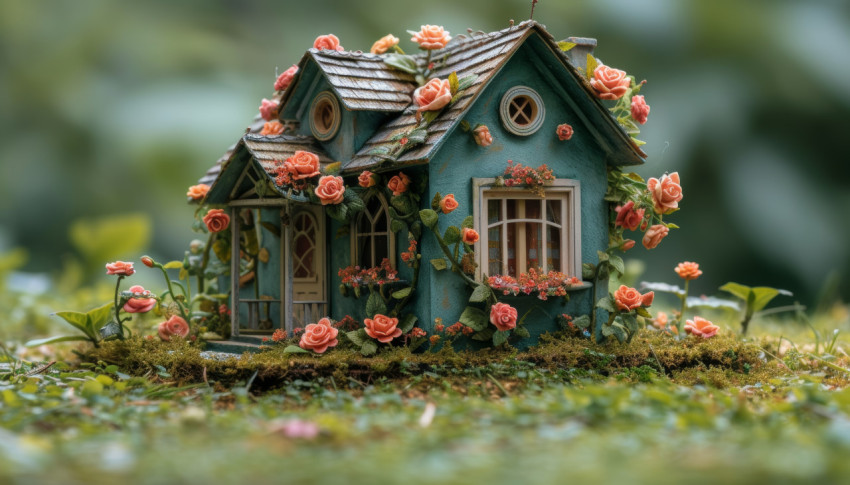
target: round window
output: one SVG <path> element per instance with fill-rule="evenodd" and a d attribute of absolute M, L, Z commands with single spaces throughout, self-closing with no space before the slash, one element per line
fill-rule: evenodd
<path fill-rule="evenodd" d="M 312 103 L 311 110 L 310 127 L 314 137 L 320 140 L 328 140 L 334 137 L 340 125 L 340 113 L 338 101 L 334 95 L 328 91 L 324 91 L 317 96 Z"/>
<path fill-rule="evenodd" d="M 503 125 L 511 133 L 522 136 L 527 136 L 533 134 L 542 126 L 545 115 L 545 109 L 541 98 L 537 92 L 530 88 L 523 86 L 518 86 L 510 89 L 506 92 L 501 101 L 500 110 Z"/>

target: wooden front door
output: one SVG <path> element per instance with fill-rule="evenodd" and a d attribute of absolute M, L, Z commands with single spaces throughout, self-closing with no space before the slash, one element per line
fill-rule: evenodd
<path fill-rule="evenodd" d="M 313 323 L 328 315 L 326 287 L 326 252 L 325 219 L 321 206 L 304 205 L 296 208 L 291 219 L 291 245 L 292 297 L 293 327 L 303 327 L 309 323 Z"/>

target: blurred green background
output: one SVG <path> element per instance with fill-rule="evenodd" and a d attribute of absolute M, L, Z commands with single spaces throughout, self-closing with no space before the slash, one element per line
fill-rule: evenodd
<path fill-rule="evenodd" d="M 22 246 L 29 256 L 21 270 L 49 275 L 58 286 L 69 272 L 100 280 L 104 258 L 136 260 L 144 251 L 163 259 L 180 259 L 191 238 L 192 208 L 185 203 L 186 191 L 241 134 L 263 98 L 271 95 L 275 73 L 297 62 L 318 34 L 336 33 L 347 50 L 367 50 L 377 38 L 391 31 L 411 50 L 405 31 L 427 23 L 443 24 L 454 35 L 470 28 L 489 32 L 528 18 L 531 0 L 379 0 L 357 1 L 312 0 L 307 2 L 197 1 L 108 2 L 104 1 L 4 1 L 0 8 L 0 254 Z M 685 196 L 681 211 L 670 218 L 681 226 L 655 251 L 633 250 L 627 256 L 645 261 L 645 279 L 673 281 L 677 261 L 699 261 L 705 273 L 693 289 L 710 295 L 725 281 L 787 288 L 809 305 L 848 296 L 848 226 L 850 171 L 845 138 L 850 124 L 850 7 L 847 1 L 540 0 L 534 16 L 558 38 L 574 35 L 598 38 L 597 58 L 649 82 L 643 91 L 652 110 L 642 134 L 650 159 L 638 172 L 655 177 L 668 170 L 681 172 Z M 125 244 L 116 247 L 115 225 L 97 226 L 97 218 L 113 216 L 129 223 Z M 17 284 L 39 286 L 38 280 L 19 278 Z"/>

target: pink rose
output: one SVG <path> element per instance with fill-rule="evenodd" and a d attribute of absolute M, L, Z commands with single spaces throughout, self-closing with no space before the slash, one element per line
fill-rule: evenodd
<path fill-rule="evenodd" d="M 321 177 L 314 192 L 319 199 L 322 205 L 335 205 L 343 202 L 345 189 L 342 177 L 329 175 Z"/>
<path fill-rule="evenodd" d="M 428 50 L 432 50 L 444 48 L 451 39 L 449 32 L 445 31 L 442 26 L 430 25 L 422 25 L 420 31 L 414 34 L 410 40 L 419 44 L 420 49 Z"/>
<path fill-rule="evenodd" d="M 416 89 L 413 94 L 414 100 L 419 107 L 417 111 L 433 111 L 438 110 L 446 106 L 452 99 L 450 84 L 448 80 L 441 80 L 436 78 L 431 80 L 426 84 Z"/>
<path fill-rule="evenodd" d="M 560 141 L 565 141 L 570 140 L 574 133 L 573 128 L 568 124 L 562 124 L 558 125 L 556 133 Z"/>
<path fill-rule="evenodd" d="M 377 41 L 371 46 L 370 52 L 374 54 L 384 54 L 388 50 L 392 48 L 399 43 L 399 39 L 391 34 L 388 34 Z"/>
<path fill-rule="evenodd" d="M 608 100 L 615 100 L 621 98 L 627 91 L 631 85 L 631 81 L 627 76 L 626 72 L 608 67 L 600 64 L 594 71 L 591 81 L 591 85 L 597 92 L 597 98 Z"/>
<path fill-rule="evenodd" d="M 647 187 L 651 194 L 656 212 L 660 214 L 670 213 L 678 208 L 678 203 L 683 199 L 683 194 L 678 173 L 675 172 L 669 175 L 665 175 L 659 180 L 655 178 L 650 178 L 647 183 Z"/>
<path fill-rule="evenodd" d="M 668 235 L 669 230 L 664 224 L 657 224 L 650 227 L 646 232 L 642 240 L 642 244 L 648 249 L 653 249 L 660 243 L 662 239 Z"/>
<path fill-rule="evenodd" d="M 516 327 L 518 316 L 517 309 L 505 303 L 498 302 L 491 306 L 490 313 L 490 322 L 500 331 L 510 330 Z"/>
<path fill-rule="evenodd" d="M 634 240 L 630 239 L 625 239 L 627 240 L 624 240 L 622 245 L 621 248 L 623 251 L 627 251 L 633 248 L 636 244 Z"/>
<path fill-rule="evenodd" d="M 704 338 L 709 338 L 715 336 L 720 328 L 711 322 L 696 315 L 693 320 L 687 320 L 684 328 L 687 333 Z"/>
<path fill-rule="evenodd" d="M 203 217 L 203 221 L 210 232 L 215 233 L 220 232 L 228 228 L 230 220 L 230 216 L 221 209 L 212 209 Z"/>
<path fill-rule="evenodd" d="M 625 205 L 616 207 L 615 210 L 617 213 L 615 225 L 626 228 L 630 230 L 636 230 L 643 219 L 645 211 L 645 209 L 634 209 L 635 201 L 628 201 Z"/>
<path fill-rule="evenodd" d="M 106 264 L 107 274 L 108 275 L 131 276 L 135 271 L 133 267 L 133 263 L 120 261 L 115 262 Z"/>
<path fill-rule="evenodd" d="M 376 185 L 378 180 L 376 175 L 371 172 L 367 170 L 361 173 L 358 177 L 358 183 L 362 188 L 368 188 Z"/>
<path fill-rule="evenodd" d="M 270 100 L 264 98 L 261 102 L 259 109 L 261 115 L 263 119 L 267 121 L 271 121 L 277 117 L 278 113 L 278 109 L 279 105 L 277 101 Z"/>
<path fill-rule="evenodd" d="M 651 305 L 654 299 L 654 292 L 651 291 L 642 295 L 636 289 L 621 285 L 618 290 L 614 293 L 614 297 L 617 308 L 621 311 L 630 311 L 638 308 L 642 306 L 647 307 Z"/>
<path fill-rule="evenodd" d="M 486 147 L 492 145 L 493 139 L 488 127 L 485 125 L 481 125 L 474 129 L 473 132 L 474 141 L 480 146 Z"/>
<path fill-rule="evenodd" d="M 388 343 L 397 337 L 402 336 L 402 330 L 397 328 L 399 322 L 397 318 L 393 318 L 380 314 L 376 314 L 372 320 L 368 318 L 364 319 L 365 330 L 368 336 L 382 343 Z"/>
<path fill-rule="evenodd" d="M 462 241 L 466 244 L 471 245 L 479 240 L 479 234 L 474 229 L 468 228 L 463 228 L 461 233 Z"/>
<path fill-rule="evenodd" d="M 320 161 L 318 155 L 308 151 L 301 151 L 297 151 L 284 162 L 284 168 L 290 175 L 292 180 L 301 180 L 319 175 Z"/>
<path fill-rule="evenodd" d="M 277 91 L 283 91 L 288 88 L 298 71 L 298 65 L 293 65 L 285 71 L 279 75 L 274 84 L 274 89 Z"/>
<path fill-rule="evenodd" d="M 190 330 L 188 323 L 184 319 L 177 315 L 173 315 L 166 321 L 159 324 L 158 329 L 158 334 L 161 339 L 168 342 L 173 336 L 186 337 Z"/>
<path fill-rule="evenodd" d="M 453 194 L 448 194 L 441 199 L 439 203 L 439 207 L 444 214 L 447 214 L 458 208 L 459 205 L 455 198 Z"/>
<path fill-rule="evenodd" d="M 410 183 L 410 178 L 401 171 L 398 175 L 392 177 L 389 181 L 387 185 L 392 192 L 393 196 L 398 196 L 407 191 Z"/>
<path fill-rule="evenodd" d="M 144 313 L 149 311 L 155 307 L 157 300 L 152 296 L 150 291 L 145 290 L 142 286 L 136 285 L 129 288 L 129 291 L 142 296 L 130 298 L 123 307 L 124 311 L 128 313 Z"/>
<path fill-rule="evenodd" d="M 650 106 L 646 104 L 645 100 L 643 95 L 637 95 L 632 97 L 631 102 L 631 115 L 634 120 L 640 124 L 645 124 L 647 120 L 650 110 Z"/>
<path fill-rule="evenodd" d="M 340 44 L 339 40 L 334 34 L 330 34 L 320 36 L 315 39 L 313 47 L 319 50 L 325 49 L 330 50 L 343 51 L 344 49 Z"/>
<path fill-rule="evenodd" d="M 328 348 L 337 346 L 338 342 L 337 338 L 338 330 L 332 326 L 328 318 L 322 318 L 315 324 L 308 324 L 305 328 L 298 345 L 305 350 L 312 350 L 316 353 L 324 353 Z"/>

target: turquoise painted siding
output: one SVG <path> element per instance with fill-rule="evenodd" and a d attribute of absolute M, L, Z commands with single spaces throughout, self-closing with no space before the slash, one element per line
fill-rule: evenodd
<path fill-rule="evenodd" d="M 494 138 L 494 143 L 486 149 L 475 144 L 470 133 L 457 129 L 450 134 L 431 162 L 428 194 L 422 200 L 430 200 L 438 190 L 442 194 L 453 193 L 462 206 L 448 216 L 441 216 L 440 228 L 443 232 L 448 225 L 460 225 L 464 217 L 472 213 L 472 177 L 494 177 L 502 174 L 509 160 L 535 167 L 545 163 L 554 170 L 556 177 L 580 181 L 581 203 L 581 262 L 597 262 L 596 251 L 607 248 L 607 204 L 603 199 L 607 187 L 605 154 L 578 113 L 574 112 L 565 98 L 566 91 L 555 89 L 546 81 L 548 68 L 541 61 L 527 42 L 512 58 L 469 110 L 464 118 L 473 126 L 480 123 L 488 126 Z M 542 97 L 546 112 L 544 124 L 536 133 L 525 137 L 514 135 L 504 129 L 499 112 L 500 99 L 508 89 L 518 85 L 530 87 Z M 430 284 L 431 292 L 430 315 L 423 319 L 425 331 L 432 331 L 434 318 L 439 317 L 448 325 L 455 322 L 466 305 L 470 292 L 457 276 L 447 270 L 433 273 Z M 564 308 L 556 298 L 542 304 L 552 321 L 536 311 L 529 316 L 529 329 L 535 337 L 543 331 L 554 329 L 554 318 L 557 313 L 566 312 L 576 314 L 589 313 L 591 307 L 591 290 L 571 292 L 572 302 Z M 425 236 L 423 244 L 423 259 L 429 259 L 443 255 L 433 237 Z M 576 131 L 571 140 L 562 142 L 556 137 L 556 126 L 568 122 Z M 525 300 L 539 301 L 532 297 Z"/>

